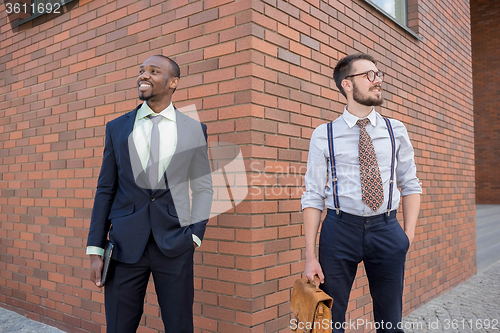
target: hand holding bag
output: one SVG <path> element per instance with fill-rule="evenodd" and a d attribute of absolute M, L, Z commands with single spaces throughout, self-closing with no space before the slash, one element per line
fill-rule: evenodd
<path fill-rule="evenodd" d="M 331 308 L 333 304 L 333 299 L 319 288 L 319 277 L 315 275 L 315 281 L 314 285 L 309 279 L 297 279 L 294 284 L 291 301 L 291 310 L 295 315 L 297 321 L 295 325 L 291 325 L 292 332 L 322 333 L 331 332 Z"/>

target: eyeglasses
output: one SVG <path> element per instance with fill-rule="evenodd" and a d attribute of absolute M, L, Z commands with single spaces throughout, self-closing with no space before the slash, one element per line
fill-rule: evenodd
<path fill-rule="evenodd" d="M 382 71 L 378 71 L 376 72 L 372 70 L 369 70 L 369 71 L 361 73 L 350 75 L 346 76 L 345 79 L 350 78 L 348 77 L 353 77 L 362 75 L 366 75 L 366 78 L 371 82 L 372 82 L 376 79 L 374 78 L 377 77 L 382 81 L 384 80 L 384 74 Z"/>

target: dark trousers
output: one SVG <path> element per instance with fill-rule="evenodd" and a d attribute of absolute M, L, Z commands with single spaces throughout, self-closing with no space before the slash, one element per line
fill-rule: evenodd
<path fill-rule="evenodd" d="M 172 332 L 193 333 L 193 304 L 194 296 L 193 273 L 193 258 L 194 248 L 187 251 L 177 257 L 172 258 L 164 255 L 158 247 L 152 235 L 141 258 L 136 264 L 127 264 L 116 261 L 111 263 L 108 279 L 105 286 L 105 304 L 107 327 L 107 333 L 135 333 L 137 329 L 143 313 L 144 300 L 149 279 L 152 272 L 157 296 L 166 333 Z"/>
<path fill-rule="evenodd" d="M 345 322 L 345 315 L 353 282 L 357 271 L 358 264 L 363 260 L 369 284 L 370 292 L 373 300 L 374 322 L 364 326 L 372 329 L 377 328 L 377 332 L 404 332 L 398 326 L 402 318 L 402 295 L 403 291 L 405 258 L 409 247 L 409 240 L 397 221 L 395 210 L 389 215 L 385 214 L 367 218 L 352 215 L 341 212 L 338 216 L 335 211 L 329 210 L 321 229 L 319 245 L 319 261 L 325 276 L 325 282 L 321 288 L 334 299 L 332 311 L 333 332 L 344 332 L 344 328 L 354 328 Z"/>

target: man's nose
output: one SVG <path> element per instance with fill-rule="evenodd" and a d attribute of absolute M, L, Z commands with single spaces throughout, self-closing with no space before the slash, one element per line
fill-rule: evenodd
<path fill-rule="evenodd" d="M 144 73 L 143 71 L 143 73 L 139 75 L 139 79 L 148 78 L 150 77 L 149 73 L 145 71 Z"/>

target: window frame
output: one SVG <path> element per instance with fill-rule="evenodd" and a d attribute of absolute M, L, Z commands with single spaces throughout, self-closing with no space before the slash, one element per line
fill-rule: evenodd
<path fill-rule="evenodd" d="M 394 18 L 394 17 L 379 6 L 370 0 L 364 0 L 364 2 L 368 4 L 391 20 L 400 27 L 410 34 L 415 38 L 420 41 L 423 41 L 423 38 L 416 33 L 413 29 L 408 26 L 409 17 L 411 13 L 408 11 L 409 5 L 408 0 L 405 0 L 406 6 L 406 16 L 405 14 L 406 21 L 406 25 L 400 22 Z"/>
<path fill-rule="evenodd" d="M 22 25 L 23 24 L 33 20 L 44 15 L 48 14 L 50 13 L 35 13 L 37 14 L 32 14 L 28 17 L 20 20 L 13 23 L 13 27 L 17 27 Z M 74 1 L 75 0 L 60 0 L 60 2 L 58 1 L 62 7 L 67 4 Z M 31 1 L 30 8 L 34 1 L 37 7 L 39 1 L 35 0 L 31 0 L 30 3 Z"/>

